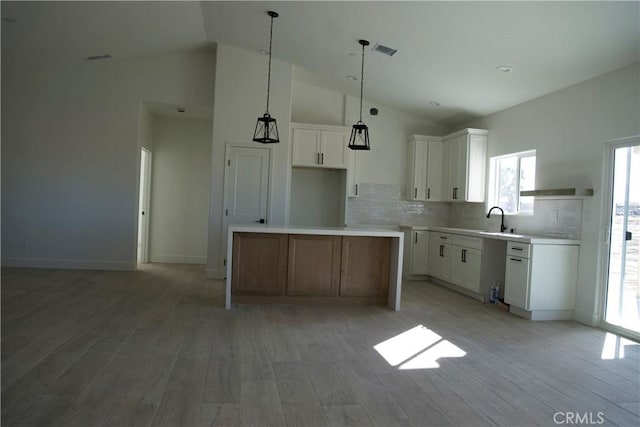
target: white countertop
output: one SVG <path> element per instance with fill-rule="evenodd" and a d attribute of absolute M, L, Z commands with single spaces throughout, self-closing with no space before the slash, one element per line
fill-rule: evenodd
<path fill-rule="evenodd" d="M 580 245 L 580 240 L 560 237 L 539 235 L 530 235 L 504 232 L 504 233 L 482 230 L 456 228 L 435 226 L 408 226 L 404 225 L 399 227 L 402 229 L 424 230 L 464 235 L 489 239 L 511 241 L 534 244 L 561 245 Z"/>
<path fill-rule="evenodd" d="M 363 227 L 317 227 L 295 226 L 269 225 L 257 224 L 248 224 L 244 225 L 234 225 L 229 227 L 229 233 L 238 232 L 269 233 L 292 234 L 327 235 L 358 236 L 381 237 L 403 237 L 404 233 L 400 231 L 395 231 L 383 228 Z"/>

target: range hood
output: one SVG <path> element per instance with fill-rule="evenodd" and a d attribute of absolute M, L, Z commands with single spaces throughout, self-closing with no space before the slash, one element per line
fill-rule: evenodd
<path fill-rule="evenodd" d="M 528 191 L 520 191 L 520 196 L 524 197 L 530 196 L 537 197 L 589 197 L 593 196 L 594 192 L 593 188 L 581 188 L 574 187 L 570 188 L 546 189 L 526 190 Z"/>

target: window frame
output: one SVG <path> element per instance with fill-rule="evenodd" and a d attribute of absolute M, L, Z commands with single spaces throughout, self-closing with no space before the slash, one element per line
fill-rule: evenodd
<path fill-rule="evenodd" d="M 492 206 L 500 206 L 497 199 L 499 192 L 499 172 L 498 165 L 499 161 L 506 159 L 513 158 L 517 158 L 516 184 L 517 192 L 516 196 L 517 202 L 516 212 L 505 212 L 505 216 L 525 216 L 529 217 L 534 215 L 533 207 L 531 212 L 521 212 L 521 206 L 520 185 L 522 159 L 531 157 L 536 158 L 536 149 L 523 151 L 496 156 L 490 158 L 490 163 L 488 185 L 488 196 L 486 200 L 486 208 L 487 212 Z M 537 158 L 536 163 L 535 172 L 537 172 Z"/>

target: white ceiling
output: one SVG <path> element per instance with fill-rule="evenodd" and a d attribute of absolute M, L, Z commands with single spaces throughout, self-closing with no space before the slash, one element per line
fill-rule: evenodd
<path fill-rule="evenodd" d="M 392 58 L 367 50 L 365 73 L 365 99 L 446 123 L 452 123 L 495 112 L 622 67 L 640 61 L 640 2 L 416 2 L 313 2 L 309 1 L 265 2 L 11 2 L 2 1 L 2 61 L 20 61 L 33 67 L 42 62 L 74 62 L 91 55 L 110 54 L 114 60 L 213 46 L 220 42 L 256 51 L 268 47 L 269 18 L 265 11 L 274 9 L 281 15 L 274 22 L 274 57 L 295 64 L 297 80 L 358 95 L 360 82 L 348 80 L 346 75 L 360 75 L 360 38 L 399 49 Z M 511 65 L 515 71 L 506 74 L 495 69 L 500 65 Z M 431 100 L 439 102 L 441 107 L 430 106 Z"/>

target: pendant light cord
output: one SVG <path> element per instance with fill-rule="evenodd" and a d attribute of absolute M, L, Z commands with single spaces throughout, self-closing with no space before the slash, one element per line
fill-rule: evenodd
<path fill-rule="evenodd" d="M 360 120 L 358 121 L 362 122 L 362 116 L 363 96 L 363 90 L 364 70 L 364 54 L 365 46 L 366 45 L 362 44 L 362 50 L 361 79 L 361 86 L 360 107 Z"/>
<path fill-rule="evenodd" d="M 268 72 L 267 96 L 266 109 L 266 114 L 269 114 L 269 109 L 268 111 L 269 106 L 270 90 L 270 86 L 271 64 L 271 58 L 272 46 L 273 24 L 274 16 L 271 16 L 270 33 L 269 55 Z"/>

